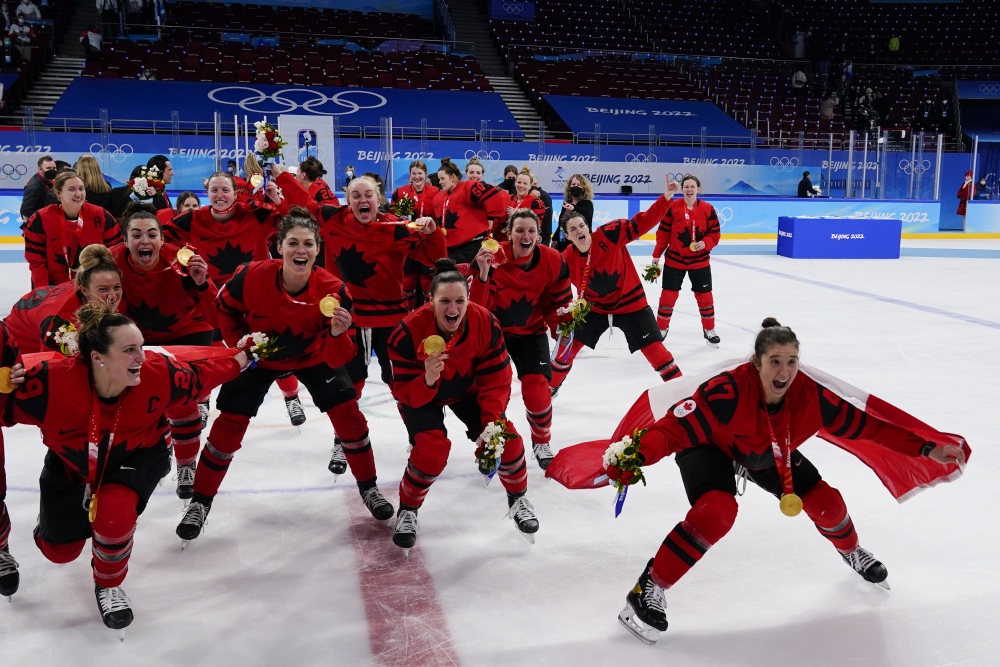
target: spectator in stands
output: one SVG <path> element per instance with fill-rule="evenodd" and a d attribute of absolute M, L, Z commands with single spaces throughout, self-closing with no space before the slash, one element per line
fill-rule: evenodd
<path fill-rule="evenodd" d="M 34 2 L 34 0 L 22 0 L 20 4 L 16 8 L 16 14 L 24 16 L 27 20 L 41 21 L 42 17 L 39 7 Z"/>
<path fill-rule="evenodd" d="M 803 60 L 806 56 L 806 42 L 807 34 L 804 30 L 800 29 L 795 32 L 793 39 L 793 57 L 797 60 Z"/>
<path fill-rule="evenodd" d="M 545 245 L 550 245 L 552 230 L 553 210 L 551 197 L 539 184 L 537 174 L 532 174 L 532 186 L 533 190 L 537 190 L 537 194 L 532 191 L 532 195 L 539 198 L 545 206 L 545 216 L 540 220 L 541 226 L 541 242 Z"/>
<path fill-rule="evenodd" d="M 987 185 L 985 176 L 981 176 L 975 187 L 975 199 L 980 200 L 987 200 L 991 198 L 990 190 Z"/>
<path fill-rule="evenodd" d="M 515 183 L 518 173 L 519 173 L 515 165 L 507 165 L 504 170 L 504 179 L 500 186 L 511 195 L 514 195 L 516 191 Z"/>
<path fill-rule="evenodd" d="M 230 159 L 227 163 L 227 169 L 231 175 L 235 177 L 239 176 L 239 172 L 236 160 Z"/>
<path fill-rule="evenodd" d="M 560 252 L 570 245 L 565 235 L 565 223 L 570 214 L 577 213 L 584 217 L 589 229 L 592 225 L 594 212 L 592 187 L 585 175 L 579 174 L 573 174 L 567 182 L 564 191 L 564 198 L 557 231 L 550 244 Z"/>
<path fill-rule="evenodd" d="M 119 17 L 118 0 L 96 0 L 96 7 L 101 13 L 101 18 L 103 25 L 104 33 L 112 38 L 116 36 L 119 22 Z"/>
<path fill-rule="evenodd" d="M 807 87 L 808 79 L 805 73 L 801 69 L 797 69 L 791 76 L 791 90 L 794 95 L 799 96 L 807 94 Z"/>
<path fill-rule="evenodd" d="M 352 165 L 348 165 L 345 169 L 345 177 L 343 189 L 344 187 L 345 191 L 347 186 L 355 176 L 355 170 Z"/>
<path fill-rule="evenodd" d="M 953 132 L 954 128 L 954 114 L 952 100 L 947 97 L 942 97 L 938 111 L 937 127 L 939 132 L 949 134 Z"/>
<path fill-rule="evenodd" d="M 13 44 L 9 35 L 4 39 L 3 50 L 3 56 L 0 62 L 0 71 L 7 73 L 21 73 L 23 60 L 20 50 Z"/>
<path fill-rule="evenodd" d="M 125 6 L 127 22 L 131 24 L 140 24 L 144 23 L 144 4 L 143 0 L 126 0 Z"/>
<path fill-rule="evenodd" d="M 936 115 L 936 111 L 934 107 L 934 102 L 929 93 L 925 93 L 924 98 L 920 104 L 917 111 L 914 125 L 920 130 L 930 131 L 935 129 L 934 119 Z"/>
<path fill-rule="evenodd" d="M 18 14 L 17 22 L 12 25 L 9 31 L 9 35 L 19 49 L 24 60 L 31 60 L 31 44 L 34 34 L 31 26 L 26 23 L 24 15 Z"/>
<path fill-rule="evenodd" d="M 9 30 L 12 22 L 8 8 L 5 3 L 0 3 L 0 15 L 4 21 L 4 31 L 6 35 Z"/>
<path fill-rule="evenodd" d="M 802 180 L 798 183 L 798 198 L 811 198 L 821 194 L 820 188 L 812 185 L 809 171 L 804 171 Z"/>
<path fill-rule="evenodd" d="M 58 173 L 55 160 L 50 156 L 46 155 L 39 159 L 37 165 L 38 172 L 26 182 L 20 210 L 21 217 L 25 221 L 38 210 L 44 206 L 46 197 L 52 191 L 52 184 Z"/>
<path fill-rule="evenodd" d="M 882 95 L 881 91 L 876 91 L 872 103 L 873 108 L 877 117 L 876 119 L 880 125 L 885 125 L 892 111 L 892 106 L 887 97 Z"/>
<path fill-rule="evenodd" d="M 96 60 L 100 60 L 102 56 L 101 52 L 103 43 L 103 39 L 98 28 L 92 24 L 81 35 L 79 39 L 84 48 L 85 53 L 85 57 L 88 62 Z"/>
<path fill-rule="evenodd" d="M 151 69 L 144 69 L 141 73 L 139 77 L 140 80 L 156 80 L 157 78 L 154 71 Z"/>
<path fill-rule="evenodd" d="M 95 158 L 90 155 L 82 155 L 77 164 L 75 170 L 84 182 L 86 193 L 85 201 L 110 211 L 111 192 L 112 187 L 105 179 Z"/>
<path fill-rule="evenodd" d="M 819 105 L 821 119 L 826 120 L 832 120 L 834 117 L 834 109 L 841 103 L 835 91 L 824 93 Z"/>

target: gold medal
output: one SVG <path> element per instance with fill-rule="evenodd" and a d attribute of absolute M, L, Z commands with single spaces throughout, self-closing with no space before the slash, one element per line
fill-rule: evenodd
<path fill-rule="evenodd" d="M 689 247 L 690 247 L 690 250 L 694 252 L 696 249 L 697 242 L 692 242 Z"/>
<path fill-rule="evenodd" d="M 260 186 L 263 180 L 263 176 L 259 174 L 253 174 L 249 180 L 251 186 L 255 189 Z"/>
<path fill-rule="evenodd" d="M 490 238 L 486 238 L 482 243 L 482 248 L 495 255 L 500 249 L 500 243 L 494 239 Z"/>
<path fill-rule="evenodd" d="M 783 514 L 790 517 L 796 516 L 802 511 L 803 505 L 801 498 L 796 494 L 792 493 L 790 494 L 783 494 L 780 500 L 780 509 Z"/>
<path fill-rule="evenodd" d="M 176 258 L 179 264 L 183 266 L 188 266 L 190 260 L 196 253 L 187 247 L 183 247 L 176 252 Z"/>
<path fill-rule="evenodd" d="M 89 522 L 93 524 L 96 518 L 97 508 L 97 494 L 95 493 L 90 499 L 88 512 L 89 516 Z"/>
<path fill-rule="evenodd" d="M 11 381 L 11 377 L 12 369 L 9 367 L 2 367 L 0 370 L 0 393 L 7 394 L 14 392 L 16 388 Z"/>
<path fill-rule="evenodd" d="M 319 301 L 319 308 L 322 314 L 326 317 L 333 317 L 336 308 L 340 306 L 339 300 L 335 297 L 331 295 L 328 295 Z"/>
<path fill-rule="evenodd" d="M 423 344 L 424 352 L 428 355 L 443 352 L 446 348 L 446 344 L 443 338 L 437 335 L 431 335 L 424 339 Z"/>
<path fill-rule="evenodd" d="M 407 222 L 406 227 L 411 230 L 418 230 L 423 228 L 424 224 L 415 222 L 417 221 Z"/>

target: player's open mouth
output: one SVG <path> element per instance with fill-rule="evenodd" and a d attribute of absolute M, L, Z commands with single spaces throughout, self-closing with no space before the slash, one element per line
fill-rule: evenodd
<path fill-rule="evenodd" d="M 148 263 L 151 259 L 153 253 L 151 249 L 138 249 L 138 255 L 140 259 L 143 263 Z"/>
<path fill-rule="evenodd" d="M 297 267 L 306 267 L 308 264 L 308 259 L 302 258 L 293 258 L 293 264 Z"/>
<path fill-rule="evenodd" d="M 141 366 L 141 364 L 140 364 L 128 368 L 128 372 L 134 375 L 138 376 L 140 372 Z"/>
<path fill-rule="evenodd" d="M 454 315 L 454 316 L 445 314 L 445 319 L 448 324 L 453 325 L 457 324 L 460 318 L 460 315 Z"/>
<path fill-rule="evenodd" d="M 366 216 L 370 214 L 371 208 L 368 204 L 361 204 L 359 207 L 359 215 Z"/>
<path fill-rule="evenodd" d="M 532 242 L 520 242 L 520 247 L 525 250 L 529 250 L 532 248 L 533 244 Z"/>
<path fill-rule="evenodd" d="M 581 234 L 578 236 L 578 240 L 583 241 L 586 239 L 586 235 L 585 234 Z"/>
<path fill-rule="evenodd" d="M 772 387 L 777 390 L 782 390 L 786 388 L 788 384 L 788 380 L 776 380 L 778 379 L 772 381 Z"/>

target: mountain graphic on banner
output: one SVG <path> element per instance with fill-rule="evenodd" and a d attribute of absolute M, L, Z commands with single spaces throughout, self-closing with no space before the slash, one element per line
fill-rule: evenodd
<path fill-rule="evenodd" d="M 724 190 L 725 194 L 762 194 L 762 192 L 741 180 L 734 185 Z"/>

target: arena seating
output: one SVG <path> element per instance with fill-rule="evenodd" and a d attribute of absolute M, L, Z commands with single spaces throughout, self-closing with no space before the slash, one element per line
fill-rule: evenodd
<path fill-rule="evenodd" d="M 517 76 L 536 100 L 542 95 L 568 95 L 704 101 L 709 100 L 704 91 L 677 70 L 655 61 L 617 60 L 613 58 L 589 58 L 580 60 L 544 61 L 529 59 L 518 60 L 516 64 Z"/>

